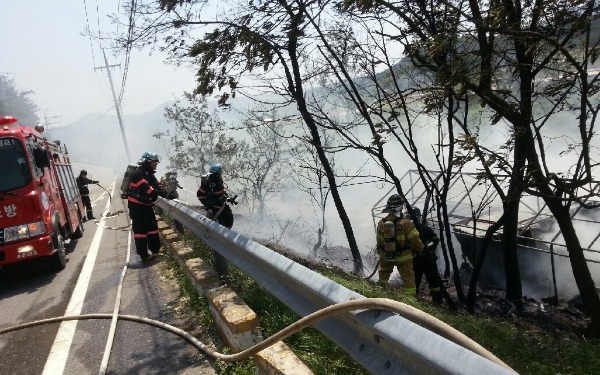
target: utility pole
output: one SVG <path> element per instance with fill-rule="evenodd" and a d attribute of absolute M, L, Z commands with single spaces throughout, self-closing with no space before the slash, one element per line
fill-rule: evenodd
<path fill-rule="evenodd" d="M 123 140 L 128 160 L 128 163 L 132 161 L 129 150 L 124 130 L 120 109 L 120 105 L 117 100 L 114 89 L 112 78 L 110 71 L 110 67 L 121 66 L 119 65 L 108 65 L 108 63 L 104 49 L 103 50 L 104 59 L 106 65 L 101 67 L 95 67 L 95 69 L 102 69 L 106 68 L 111 88 L 111 90 L 119 122 Z"/>

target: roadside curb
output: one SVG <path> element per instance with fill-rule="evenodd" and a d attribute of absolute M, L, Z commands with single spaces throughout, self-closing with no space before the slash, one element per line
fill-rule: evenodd
<path fill-rule="evenodd" d="M 206 261 L 194 256 L 193 250 L 182 241 L 174 230 L 158 216 L 158 226 L 162 240 L 167 244 L 169 249 L 200 295 L 207 296 L 209 303 L 209 307 L 217 326 L 218 331 L 224 342 L 232 351 L 239 352 L 263 341 L 263 337 L 258 316 L 233 290 L 226 286 L 219 286 L 218 274 Z M 280 341 L 276 344 L 254 355 L 257 375 L 310 375 L 314 374 L 286 344 Z"/>

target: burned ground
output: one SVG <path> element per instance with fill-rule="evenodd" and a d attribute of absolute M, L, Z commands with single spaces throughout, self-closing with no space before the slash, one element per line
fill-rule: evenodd
<path fill-rule="evenodd" d="M 521 326 L 534 326 L 550 334 L 563 335 L 575 335 L 583 337 L 587 337 L 590 327 L 590 321 L 586 314 L 580 301 L 576 298 L 568 302 L 551 298 L 545 298 L 541 300 L 525 297 L 523 301 L 523 308 L 520 312 L 516 306 L 505 298 L 503 290 L 491 289 L 478 290 L 475 310 L 475 314 L 493 317 Z M 298 256 L 288 249 L 270 242 L 263 242 L 264 245 L 301 264 L 315 270 L 322 268 L 337 268 L 337 267 L 306 259 Z M 466 309 L 458 300 L 456 289 L 450 280 L 442 278 L 448 292 L 454 301 L 457 309 Z M 418 298 L 433 303 L 429 295 L 427 283 L 424 279 L 420 287 Z M 340 272 L 349 273 L 339 268 Z"/>

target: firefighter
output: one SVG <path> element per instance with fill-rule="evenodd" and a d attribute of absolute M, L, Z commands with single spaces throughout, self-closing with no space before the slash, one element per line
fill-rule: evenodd
<path fill-rule="evenodd" d="M 234 220 L 231 208 L 227 205 L 228 195 L 225 185 L 222 178 L 222 166 L 219 164 L 212 164 L 209 169 L 209 173 L 201 178 L 201 184 L 197 192 L 197 197 L 205 208 L 207 212 L 207 216 L 213 220 L 230 229 L 232 227 Z"/>
<path fill-rule="evenodd" d="M 139 161 L 136 169 L 132 171 L 129 182 L 128 205 L 130 217 L 132 221 L 132 228 L 136 250 L 142 261 L 150 260 L 157 256 L 160 250 L 160 241 L 158 227 L 153 208 L 155 202 L 159 196 L 166 198 L 168 194 L 164 188 L 157 180 L 154 174 L 160 159 L 158 154 L 151 152 L 145 152 Z"/>
<path fill-rule="evenodd" d="M 419 208 L 413 207 L 412 210 L 414 214 L 413 221 L 420 225 L 420 238 L 424 245 L 424 251 L 419 255 L 414 257 L 413 264 L 417 294 L 419 289 L 423 275 L 425 275 L 429 288 L 430 294 L 434 303 L 438 304 L 443 302 L 442 288 L 442 284 L 437 265 L 437 260 L 436 249 L 440 240 L 436 233 L 423 219 Z"/>
<path fill-rule="evenodd" d="M 86 215 L 88 220 L 92 220 L 95 219 L 92 208 L 89 192 L 88 184 L 97 184 L 100 182 L 96 180 L 87 179 L 87 170 L 81 170 L 79 175 L 76 179 L 76 181 L 80 194 L 82 198 L 82 201 L 86 209 Z"/>
<path fill-rule="evenodd" d="M 225 185 L 222 178 L 222 174 L 223 170 L 221 164 L 212 164 L 209 168 L 209 173 L 201 177 L 201 184 L 197 191 L 197 197 L 205 208 L 207 213 L 207 217 L 230 229 L 231 229 L 234 220 L 231 208 L 227 205 L 228 195 Z M 229 273 L 227 260 L 221 255 L 215 251 L 212 252 L 215 259 L 215 268 L 221 280 L 225 281 Z M 229 201 L 236 204 L 235 199 L 229 198 Z"/>
<path fill-rule="evenodd" d="M 177 189 L 182 189 L 177 179 L 177 172 L 173 171 L 169 171 L 162 176 L 161 181 L 162 184 L 169 195 L 170 198 L 174 199 L 178 199 L 179 197 Z"/>
<path fill-rule="evenodd" d="M 402 217 L 402 210 L 403 200 L 400 195 L 394 194 L 388 198 L 386 206 L 382 212 L 387 213 L 387 216 L 380 220 L 377 225 L 376 238 L 376 248 L 380 258 L 379 279 L 378 283 L 384 285 L 388 284 L 390 276 L 395 266 L 402 277 L 403 292 L 408 295 L 416 296 L 416 291 L 415 278 L 413 266 L 413 253 L 419 254 L 423 251 L 424 246 L 419 237 L 419 233 L 412 222 Z"/>

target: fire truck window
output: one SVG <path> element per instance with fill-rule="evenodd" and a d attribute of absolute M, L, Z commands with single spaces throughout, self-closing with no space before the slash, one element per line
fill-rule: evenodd
<path fill-rule="evenodd" d="M 21 143 L 16 139 L 7 138 L 9 139 L 3 139 L 0 143 L 0 191 L 5 192 L 10 191 L 25 186 L 31 179 L 27 163 L 25 152 Z"/>
<path fill-rule="evenodd" d="M 43 168 L 50 167 L 50 162 L 48 154 L 45 149 L 41 146 L 37 144 L 33 144 L 33 154 L 35 163 L 37 167 L 41 170 L 43 170 Z"/>
<path fill-rule="evenodd" d="M 27 151 L 29 155 L 31 162 L 33 173 L 34 178 L 40 178 L 43 174 L 43 169 L 44 159 L 46 162 L 48 158 L 43 156 L 44 152 L 43 148 L 38 145 L 36 145 L 31 142 L 27 142 Z"/>

